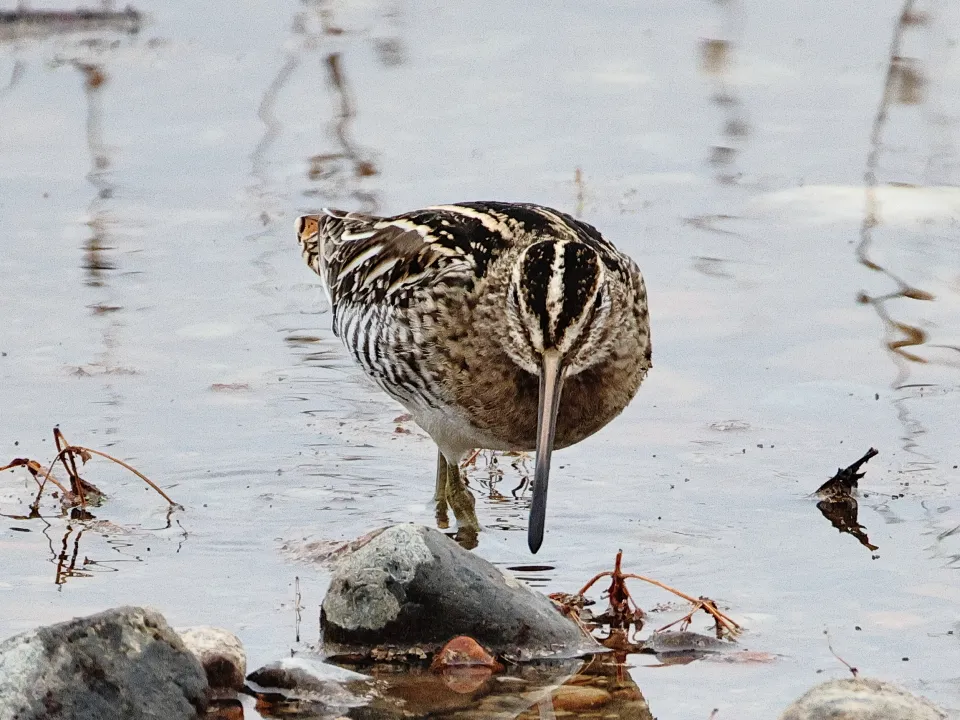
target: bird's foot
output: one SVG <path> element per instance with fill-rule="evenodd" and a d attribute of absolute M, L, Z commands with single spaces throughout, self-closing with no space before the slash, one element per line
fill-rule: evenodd
<path fill-rule="evenodd" d="M 479 543 L 477 531 L 461 527 L 460 527 L 453 536 L 453 539 L 466 550 L 472 550 L 476 548 Z"/>
<path fill-rule="evenodd" d="M 476 501 L 472 493 L 463 485 L 456 487 L 448 484 L 446 499 L 453 511 L 457 522 L 459 531 L 476 534 L 481 528 L 475 511 Z"/>

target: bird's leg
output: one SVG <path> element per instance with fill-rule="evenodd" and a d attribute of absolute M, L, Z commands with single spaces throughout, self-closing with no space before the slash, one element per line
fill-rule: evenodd
<path fill-rule="evenodd" d="M 459 533 L 466 533 L 475 535 L 481 529 L 475 511 L 475 499 L 464 483 L 458 464 L 447 462 L 446 499 L 452 509 L 457 520 Z"/>
<path fill-rule="evenodd" d="M 448 463 L 442 452 L 438 450 L 438 455 L 436 481 L 436 485 L 434 498 L 435 508 L 435 516 L 438 528 L 446 530 L 449 526 L 449 519 L 447 509 L 447 485 Z"/>

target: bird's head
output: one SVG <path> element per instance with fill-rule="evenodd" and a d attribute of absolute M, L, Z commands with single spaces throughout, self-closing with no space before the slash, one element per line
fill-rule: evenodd
<path fill-rule="evenodd" d="M 535 471 L 528 541 L 531 551 L 536 552 L 542 543 L 549 469 L 562 386 L 565 378 L 580 372 L 603 360 L 610 347 L 611 295 L 604 264 L 596 251 L 585 243 L 562 240 L 543 240 L 530 245 L 519 256 L 514 265 L 506 299 L 508 337 L 504 345 L 507 352 L 519 366 L 540 379 Z"/>
<path fill-rule="evenodd" d="M 561 358 L 565 377 L 577 373 L 604 359 L 600 351 L 611 309 L 604 265 L 596 250 L 581 242 L 558 240 L 545 240 L 529 245 L 514 262 L 506 300 L 508 336 L 505 346 L 514 362 L 531 374 L 540 374 L 544 355 L 555 354 Z"/>

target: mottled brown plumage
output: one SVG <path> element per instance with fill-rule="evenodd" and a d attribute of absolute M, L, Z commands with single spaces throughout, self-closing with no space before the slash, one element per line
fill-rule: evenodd
<path fill-rule="evenodd" d="M 432 207 L 386 219 L 331 210 L 298 219 L 298 234 L 307 263 L 322 277 L 332 305 L 335 331 L 367 373 L 406 408 L 439 445 L 437 508 L 440 521 L 449 498 L 462 528 L 479 529 L 456 465 L 475 446 L 498 450 L 537 450 L 530 543 L 535 552 L 542 532 L 550 452 L 588 437 L 615 418 L 632 399 L 650 366 L 651 356 L 646 291 L 639 269 L 589 225 L 557 211 L 533 205 L 485 202 Z"/>

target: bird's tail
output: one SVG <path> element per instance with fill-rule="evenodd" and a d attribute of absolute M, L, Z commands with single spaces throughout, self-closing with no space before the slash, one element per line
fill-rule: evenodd
<path fill-rule="evenodd" d="M 342 222 L 338 219 L 329 215 L 327 210 L 323 210 L 320 214 L 311 214 L 298 217 L 296 221 L 296 229 L 298 241 L 301 247 L 302 256 L 307 265 L 320 277 L 326 295 L 332 306 L 331 284 L 328 276 L 329 270 L 328 256 L 331 245 L 335 243 L 342 231 Z"/>
<path fill-rule="evenodd" d="M 304 261 L 321 279 L 328 297 L 332 301 L 330 290 L 333 282 L 329 276 L 331 261 L 336 247 L 341 241 L 346 228 L 344 221 L 350 214 L 339 210 L 323 208 L 318 214 L 303 215 L 297 218 L 296 223 L 297 235 Z"/>
<path fill-rule="evenodd" d="M 300 216 L 296 221 L 296 230 L 303 257 L 306 263 L 321 279 L 329 300 L 333 303 L 332 289 L 336 282 L 336 274 L 345 257 L 350 257 L 349 247 L 354 241 L 363 240 L 374 234 L 371 226 L 383 218 L 325 208 L 318 213 Z"/>
<path fill-rule="evenodd" d="M 310 214 L 298 217 L 296 221 L 296 229 L 298 241 L 301 247 L 302 255 L 307 265 L 323 278 L 321 260 L 323 253 L 323 235 L 320 230 L 321 215 Z"/>

